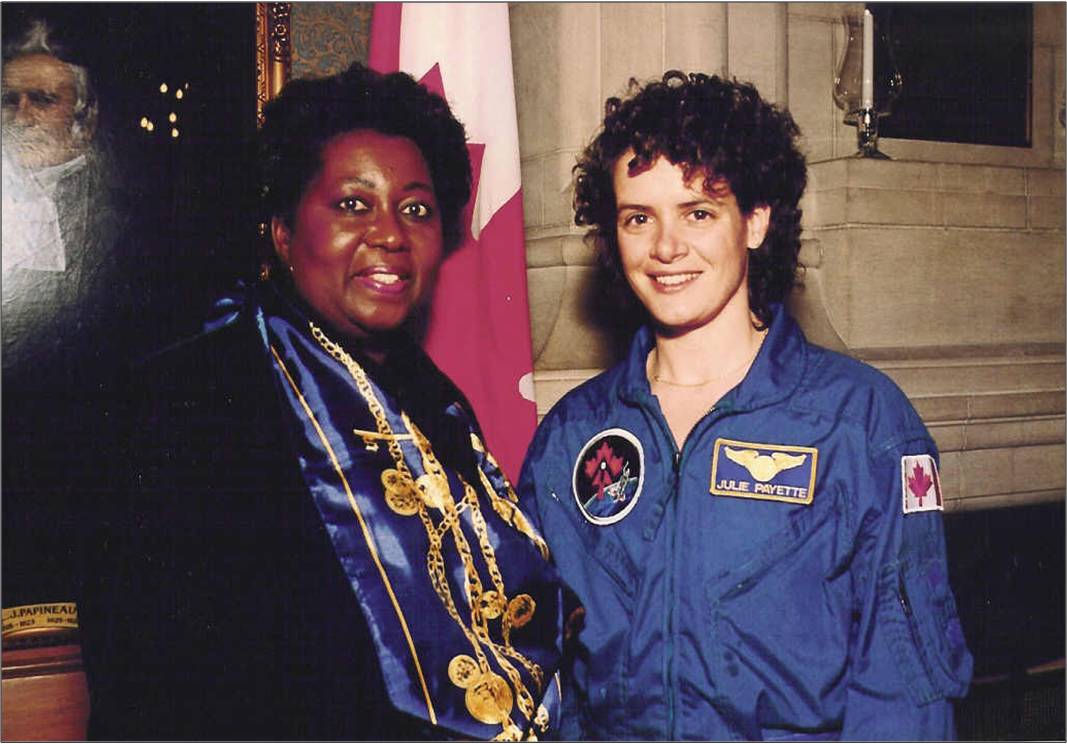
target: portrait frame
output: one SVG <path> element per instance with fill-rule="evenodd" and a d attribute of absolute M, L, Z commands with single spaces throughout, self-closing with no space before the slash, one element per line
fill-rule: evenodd
<path fill-rule="evenodd" d="M 256 96 L 256 109 L 257 127 L 263 124 L 263 109 L 269 101 L 278 95 L 290 77 L 292 66 L 291 19 L 291 3 L 255 3 Z"/>

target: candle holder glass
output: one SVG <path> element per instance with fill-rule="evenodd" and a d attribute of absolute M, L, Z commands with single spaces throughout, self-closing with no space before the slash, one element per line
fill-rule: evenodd
<path fill-rule="evenodd" d="M 890 115 L 903 87 L 903 81 L 895 62 L 892 42 L 887 31 L 883 28 L 875 30 L 874 37 L 873 104 L 865 107 L 862 95 L 863 65 L 863 15 L 850 13 L 843 16 L 846 41 L 834 78 L 833 97 L 836 105 L 845 112 L 844 123 L 857 127 L 858 150 L 854 157 L 889 159 L 877 146 L 879 120 Z"/>

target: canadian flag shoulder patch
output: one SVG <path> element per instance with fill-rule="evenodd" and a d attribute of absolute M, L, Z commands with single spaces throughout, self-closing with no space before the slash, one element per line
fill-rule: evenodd
<path fill-rule="evenodd" d="M 901 460 L 902 505 L 904 514 L 934 510 L 943 511 L 943 498 L 936 463 L 933 457 L 927 453 L 919 455 L 903 455 Z"/>

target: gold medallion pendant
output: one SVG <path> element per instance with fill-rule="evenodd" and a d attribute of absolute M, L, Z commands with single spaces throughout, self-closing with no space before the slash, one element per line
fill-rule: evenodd
<path fill-rule="evenodd" d="M 385 469 L 381 475 L 381 481 L 385 491 L 385 499 L 387 504 L 395 513 L 405 516 L 417 515 L 420 501 L 420 496 L 409 476 L 394 469 Z"/>
<path fill-rule="evenodd" d="M 505 597 L 495 590 L 490 590 L 483 593 L 479 599 L 479 604 L 481 612 L 484 618 L 491 620 L 501 616 L 506 609 L 506 601 Z"/>
<path fill-rule="evenodd" d="M 444 511 L 446 507 L 446 503 L 451 500 L 451 492 L 447 478 L 439 472 L 433 473 L 429 472 L 417 478 L 415 485 L 420 498 L 429 507 Z"/>
<path fill-rule="evenodd" d="M 510 601 L 507 610 L 508 619 L 512 627 L 516 628 L 520 628 L 527 624 L 533 617 L 536 605 L 534 600 L 529 594 L 520 594 Z"/>
<path fill-rule="evenodd" d="M 515 723 L 508 723 L 503 729 L 500 734 L 494 737 L 493 741 L 506 742 L 518 742 L 523 741 L 523 732 Z M 536 737 L 533 737 L 527 741 L 536 741 Z"/>
<path fill-rule="evenodd" d="M 465 654 L 461 654 L 454 657 L 450 662 L 448 666 L 448 675 L 453 684 L 463 689 L 467 689 L 477 681 L 481 675 L 477 662 L 471 657 Z"/>
<path fill-rule="evenodd" d="M 503 678 L 492 672 L 487 672 L 466 689 L 465 701 L 467 709 L 475 719 L 487 724 L 501 724 L 509 718 L 514 702 L 513 694 L 509 685 Z"/>

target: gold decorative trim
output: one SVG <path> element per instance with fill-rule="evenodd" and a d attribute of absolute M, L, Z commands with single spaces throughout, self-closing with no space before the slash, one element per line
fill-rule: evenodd
<path fill-rule="evenodd" d="M 256 43 L 256 66 L 257 126 L 263 125 L 263 111 L 266 104 L 280 93 L 291 75 L 291 43 L 290 24 L 291 2 L 255 3 Z"/>

